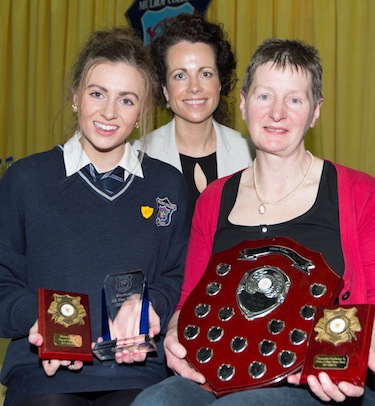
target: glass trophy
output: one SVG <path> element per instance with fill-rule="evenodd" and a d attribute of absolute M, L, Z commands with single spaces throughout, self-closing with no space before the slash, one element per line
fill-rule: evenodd
<path fill-rule="evenodd" d="M 117 352 L 128 351 L 147 352 L 156 351 L 156 345 L 154 339 L 149 336 L 149 303 L 147 283 L 142 271 L 141 269 L 115 274 L 109 274 L 105 277 L 102 298 L 102 333 L 103 341 L 94 345 L 93 352 L 97 358 L 102 361 L 114 359 Z M 127 319 L 134 319 L 134 307 L 131 301 L 141 301 L 139 320 L 139 330 L 130 332 L 126 330 Z M 116 332 L 110 330 L 110 326 L 117 325 Z M 122 326 L 120 320 L 123 322 L 124 330 L 120 330 Z M 115 333 L 119 337 L 112 337 Z"/>

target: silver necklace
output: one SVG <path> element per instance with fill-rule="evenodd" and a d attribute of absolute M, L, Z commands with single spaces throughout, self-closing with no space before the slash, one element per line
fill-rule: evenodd
<path fill-rule="evenodd" d="M 262 215 L 266 213 L 266 204 L 271 205 L 277 205 L 281 204 L 285 202 L 295 195 L 298 190 L 302 187 L 306 180 L 309 176 L 314 162 L 314 158 L 310 151 L 306 151 L 310 157 L 311 161 L 309 166 L 303 178 L 299 184 L 290 192 L 287 195 L 280 199 L 272 202 L 266 200 L 260 195 L 259 191 L 259 187 L 257 182 L 256 169 L 256 158 L 254 159 L 253 166 L 253 181 L 256 194 L 260 204 L 258 208 L 258 212 Z"/>

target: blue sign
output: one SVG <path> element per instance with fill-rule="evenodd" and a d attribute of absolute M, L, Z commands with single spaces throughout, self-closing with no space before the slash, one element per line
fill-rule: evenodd
<path fill-rule="evenodd" d="M 204 15 L 211 0 L 135 0 L 131 6 L 125 14 L 131 25 L 142 39 L 145 45 L 149 45 L 158 34 L 160 28 L 160 24 L 163 19 L 173 17 L 183 12 L 191 14 L 198 12 Z"/>

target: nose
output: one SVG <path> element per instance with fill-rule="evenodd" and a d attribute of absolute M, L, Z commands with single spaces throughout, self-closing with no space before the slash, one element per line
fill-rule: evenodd
<path fill-rule="evenodd" d="M 116 102 L 109 100 L 107 100 L 101 112 L 101 115 L 107 120 L 109 120 L 117 118 L 117 115 Z"/>
<path fill-rule="evenodd" d="M 195 77 L 192 77 L 189 82 L 189 84 L 188 91 L 192 93 L 198 93 L 201 89 L 201 85 L 199 79 Z"/>
<path fill-rule="evenodd" d="M 283 100 L 275 100 L 272 104 L 269 113 L 269 115 L 273 120 L 278 122 L 284 118 L 286 118 L 287 112 L 285 104 Z"/>

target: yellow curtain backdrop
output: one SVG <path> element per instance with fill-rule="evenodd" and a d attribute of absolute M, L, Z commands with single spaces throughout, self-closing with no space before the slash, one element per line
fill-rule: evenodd
<path fill-rule="evenodd" d="M 239 78 L 243 77 L 248 62 L 257 45 L 267 37 L 300 38 L 313 44 L 319 49 L 323 63 L 323 90 L 325 98 L 321 116 L 315 129 L 310 132 L 306 140 L 307 146 L 317 155 L 370 173 L 375 176 L 375 160 L 372 155 L 375 150 L 375 138 L 371 135 L 375 124 L 375 31 L 372 24 L 375 19 L 375 0 L 211 0 L 207 13 L 208 19 L 222 22 L 237 53 Z M 115 24 L 129 25 L 123 14 L 134 0 L 0 0 L 0 157 L 13 156 L 16 160 L 30 154 L 48 149 L 66 139 L 66 127 L 72 115 L 68 108 L 61 112 L 65 76 L 80 46 L 90 31 Z M 237 100 L 233 108 L 235 129 L 248 133 L 239 113 L 239 84 L 233 95 Z M 166 115 L 158 114 L 157 125 L 166 121 Z M 148 1 L 169 4 L 170 0 Z"/>

